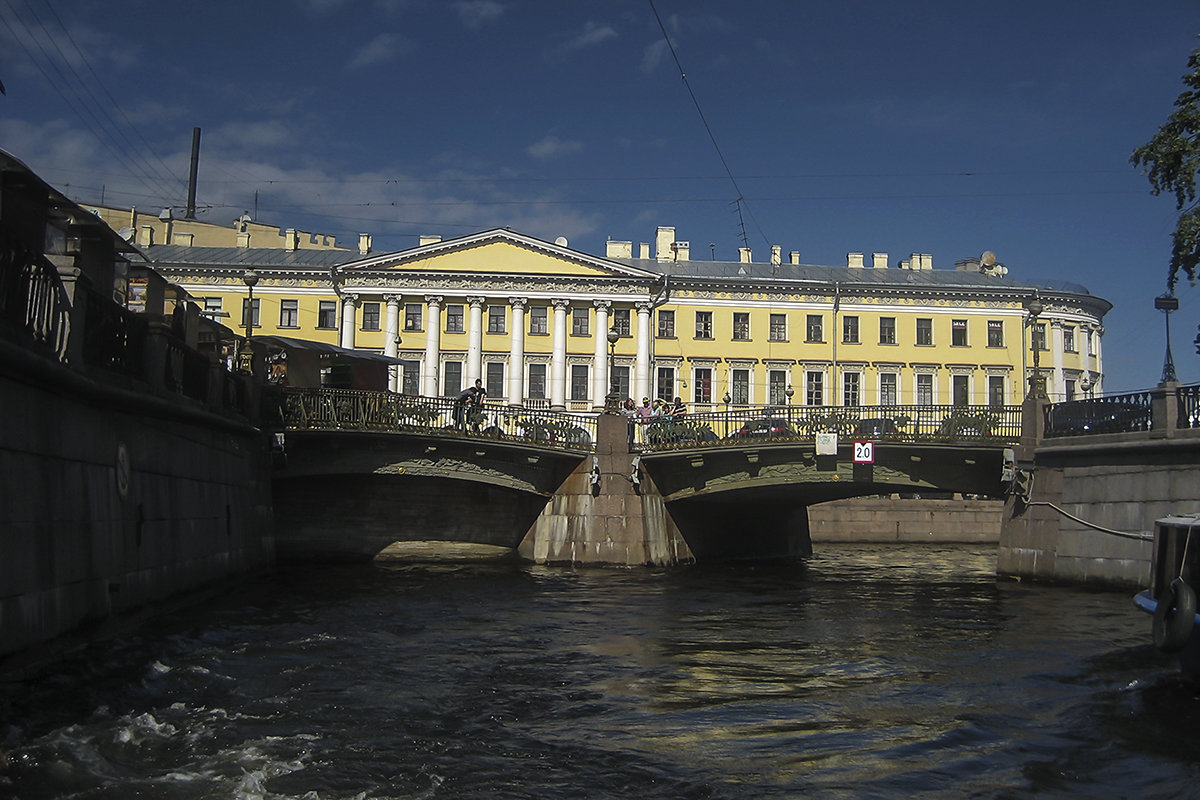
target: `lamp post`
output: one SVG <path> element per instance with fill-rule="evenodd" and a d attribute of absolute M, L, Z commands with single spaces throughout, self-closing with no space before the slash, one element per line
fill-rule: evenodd
<path fill-rule="evenodd" d="M 1161 383 L 1176 382 L 1177 378 L 1171 350 L 1169 323 L 1169 316 L 1171 312 L 1177 310 L 1179 306 L 1179 300 L 1169 291 L 1155 298 L 1155 309 L 1163 311 L 1165 323 L 1166 347 Z"/>
<path fill-rule="evenodd" d="M 732 398 L 729 392 L 727 390 L 722 397 L 725 407 L 725 436 L 728 437 L 729 423 L 730 408 L 729 408 Z"/>
<path fill-rule="evenodd" d="M 254 312 L 254 305 L 253 290 L 259 279 L 258 273 L 252 269 L 246 269 L 242 275 L 242 279 L 248 290 L 248 301 L 244 317 L 245 335 L 245 352 L 242 359 L 244 371 L 251 372 L 252 368 L 251 356 L 248 345 L 252 335 Z"/>
<path fill-rule="evenodd" d="M 606 336 L 609 346 L 609 362 L 608 366 L 610 387 L 605 404 L 605 413 L 614 414 L 620 413 L 620 402 L 615 377 L 615 347 L 621 335 L 614 328 L 610 328 Z"/>
<path fill-rule="evenodd" d="M 1029 315 L 1029 323 L 1031 335 L 1031 342 L 1033 349 L 1033 370 L 1029 380 L 1029 398 L 1042 399 L 1046 398 L 1046 390 L 1045 381 L 1040 371 L 1040 350 L 1043 344 L 1038 335 L 1038 318 L 1045 308 L 1040 301 L 1039 295 L 1035 293 L 1033 298 L 1025 305 Z"/>

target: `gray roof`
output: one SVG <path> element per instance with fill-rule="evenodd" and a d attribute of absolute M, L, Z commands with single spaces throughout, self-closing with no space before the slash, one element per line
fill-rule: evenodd
<path fill-rule="evenodd" d="M 1006 290 L 1022 290 L 1045 289 L 1087 296 L 1091 293 L 1083 286 L 1067 282 L 1024 282 L 968 270 L 884 268 L 781 264 L 691 260 L 670 262 L 660 262 L 654 259 L 620 259 L 609 260 L 646 270 L 675 277 L 705 280 L 766 280 L 811 281 L 826 284 L 836 282 L 847 285 L 924 287 L 934 289 L 979 287 Z"/>
<path fill-rule="evenodd" d="M 331 267 L 358 260 L 364 257 L 356 250 L 279 249 L 167 245 L 154 245 L 140 249 L 152 263 L 163 265 L 197 265 L 232 268 L 266 267 L 304 269 L 326 271 Z"/>

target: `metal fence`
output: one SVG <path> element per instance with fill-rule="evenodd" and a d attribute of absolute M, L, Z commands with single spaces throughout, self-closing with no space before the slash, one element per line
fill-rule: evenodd
<path fill-rule="evenodd" d="M 14 236 L 0 228 L 0 329 L 32 348 L 61 361 L 65 359 L 69 324 L 69 302 L 56 268 L 42 256 L 26 247 Z"/>
<path fill-rule="evenodd" d="M 633 446 L 645 451 L 713 446 L 741 446 L 757 442 L 811 442 L 817 433 L 837 433 L 840 437 L 876 441 L 949 443 L 982 442 L 990 444 L 1015 443 L 1021 436 L 1021 407 L 1013 406 L 893 405 L 846 407 L 818 406 L 775 406 L 732 408 L 727 411 L 691 413 L 674 417 L 658 417 L 634 422 Z"/>
<path fill-rule="evenodd" d="M 1153 428 L 1153 392 L 1146 391 L 1069 401 L 1048 405 L 1044 410 L 1045 417 L 1044 438 L 1083 436 L 1097 434 L 1148 431 Z"/>
<path fill-rule="evenodd" d="M 480 408 L 448 398 L 430 398 L 373 391 L 320 388 L 284 388 L 271 400 L 280 406 L 264 413 L 264 418 L 277 417 L 285 430 L 346 430 L 421 433 L 533 443 L 546 447 L 585 452 L 592 450 L 596 434 L 596 419 L 594 415 L 485 404 Z"/>

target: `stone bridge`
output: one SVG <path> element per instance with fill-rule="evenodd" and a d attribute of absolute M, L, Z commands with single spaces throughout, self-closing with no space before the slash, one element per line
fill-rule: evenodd
<path fill-rule="evenodd" d="M 271 396 L 268 412 L 281 441 L 274 481 L 278 552 L 282 558 L 369 558 L 398 540 L 444 540 L 502 546 L 538 562 L 669 564 L 702 559 L 793 556 L 809 552 L 807 506 L 832 499 L 897 492 L 957 492 L 993 495 L 1000 493 L 1005 451 L 1020 438 L 1020 407 L 889 406 L 885 407 L 743 407 L 670 419 L 630 420 L 620 414 L 581 414 L 499 406 L 475 410 L 447 400 L 347 390 L 286 390 Z"/>

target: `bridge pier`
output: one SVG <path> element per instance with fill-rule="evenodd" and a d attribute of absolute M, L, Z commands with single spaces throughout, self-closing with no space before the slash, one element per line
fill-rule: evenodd
<path fill-rule="evenodd" d="M 542 564 L 566 563 L 586 565 L 664 566 L 688 563 L 696 560 L 667 509 L 662 496 L 648 472 L 641 468 L 639 456 L 629 449 L 628 419 L 622 414 L 602 414 L 598 419 L 595 455 L 581 463 L 562 484 L 532 526 L 518 548 L 520 557 Z"/>

